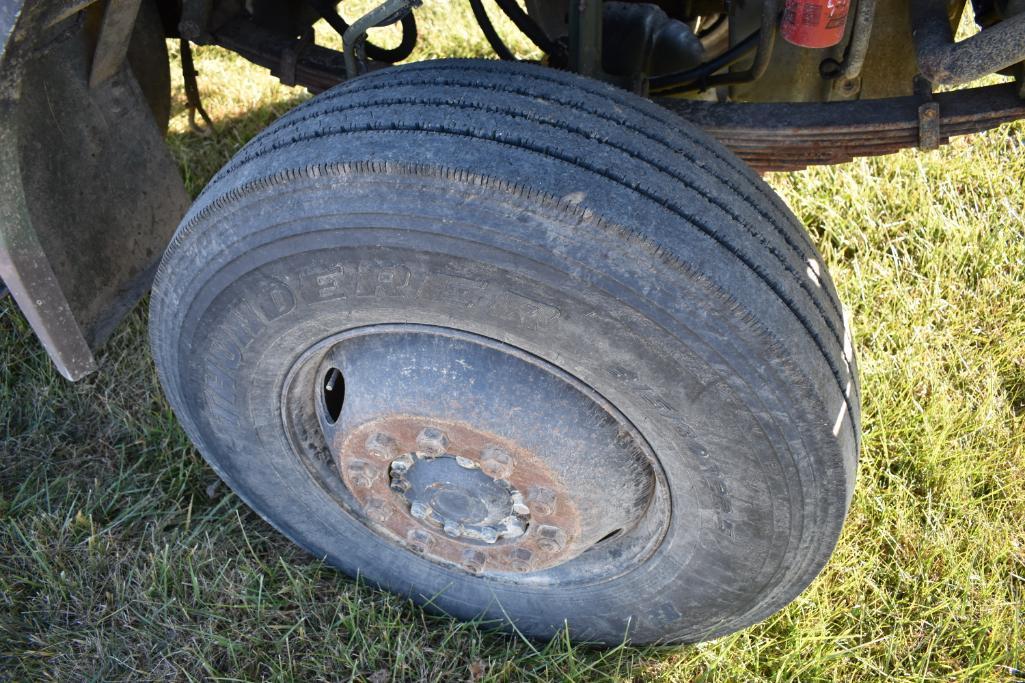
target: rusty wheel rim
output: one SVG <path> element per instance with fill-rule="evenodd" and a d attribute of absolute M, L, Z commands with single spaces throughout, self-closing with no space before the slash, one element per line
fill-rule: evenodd
<path fill-rule="evenodd" d="M 558 367 L 509 344 L 452 329 L 420 325 L 374 325 L 347 331 L 315 344 L 300 357 L 285 381 L 282 410 L 293 449 L 337 503 L 385 543 L 450 569 L 524 583 L 563 583 L 604 579 L 632 570 L 656 552 L 670 519 L 669 492 L 661 466 L 638 430 L 611 404 L 583 382 Z"/>

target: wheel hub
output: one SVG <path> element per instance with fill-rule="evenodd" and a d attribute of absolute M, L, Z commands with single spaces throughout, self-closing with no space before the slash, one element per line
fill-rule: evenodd
<path fill-rule="evenodd" d="M 537 456 L 496 435 L 482 432 L 457 423 L 406 416 L 392 416 L 366 424 L 343 439 L 338 452 L 339 470 L 367 516 L 380 527 L 415 552 L 462 566 L 469 571 L 532 572 L 562 563 L 583 550 L 574 540 L 579 538 L 579 513 L 555 475 Z"/>

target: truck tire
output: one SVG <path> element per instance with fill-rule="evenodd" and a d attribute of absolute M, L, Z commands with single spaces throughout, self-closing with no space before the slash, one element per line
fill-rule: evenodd
<path fill-rule="evenodd" d="M 835 545 L 853 492 L 859 436 L 858 382 L 848 327 L 821 258 L 797 220 L 762 181 L 714 140 L 651 103 L 606 85 L 529 64 L 452 60 L 401 66 L 347 82 L 294 109 L 251 141 L 211 182 L 183 221 L 160 266 L 152 296 L 151 341 L 160 378 L 179 421 L 215 470 L 258 514 L 309 552 L 354 576 L 445 613 L 549 639 L 565 627 L 579 643 L 673 643 L 706 640 L 753 624 L 785 606 L 817 576 Z"/>

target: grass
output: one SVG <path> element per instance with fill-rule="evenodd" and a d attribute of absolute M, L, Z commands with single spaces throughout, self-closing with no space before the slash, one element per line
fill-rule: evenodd
<path fill-rule="evenodd" d="M 807 591 L 778 615 L 743 632 L 707 644 L 664 650 L 621 647 L 604 653 L 574 646 L 561 639 L 538 645 L 425 614 L 406 601 L 371 590 L 316 562 L 278 535 L 222 486 L 177 426 L 157 385 L 145 338 L 146 310 L 139 305 L 100 356 L 101 371 L 77 385 L 60 379 L 11 301 L 0 305 L 0 680 L 621 680 L 1023 680 L 1025 665 L 1025 216 L 1025 127 L 1019 122 L 930 153 L 913 152 L 770 178 L 818 242 L 855 322 L 864 390 L 864 446 L 853 508 L 833 560 Z M 218 134 L 206 137 L 188 130 L 180 81 L 176 81 L 170 143 L 193 194 L 252 134 L 305 97 L 227 53 L 201 48 L 196 56 L 205 103 L 218 125 Z M 435 0 L 419 16 L 428 41 L 417 56 L 488 54 L 484 41 L 469 23 L 462 2 Z"/>

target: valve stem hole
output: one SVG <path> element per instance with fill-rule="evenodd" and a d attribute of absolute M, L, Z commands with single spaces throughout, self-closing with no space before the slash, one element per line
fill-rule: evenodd
<path fill-rule="evenodd" d="M 342 409 L 345 393 L 345 384 L 344 379 L 340 370 L 336 368 L 332 368 L 325 374 L 323 397 L 325 411 L 330 422 L 333 424 L 338 420 Z"/>

